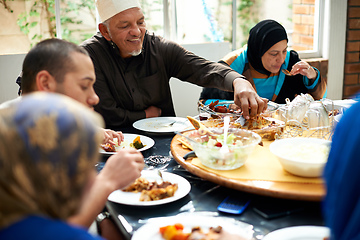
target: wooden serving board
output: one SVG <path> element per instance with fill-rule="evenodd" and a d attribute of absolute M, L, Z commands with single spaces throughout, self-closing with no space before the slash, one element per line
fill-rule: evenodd
<path fill-rule="evenodd" d="M 226 187 L 251 193 L 267 196 L 287 199 L 313 201 L 321 201 L 325 195 L 325 188 L 323 183 L 308 183 L 286 182 L 278 182 L 274 181 L 231 179 L 207 170 L 191 163 L 191 160 L 186 160 L 182 157 L 191 150 L 182 147 L 181 143 L 177 140 L 181 137 L 177 134 L 172 140 L 170 147 L 174 159 L 184 168 L 193 174 L 207 180 Z"/>

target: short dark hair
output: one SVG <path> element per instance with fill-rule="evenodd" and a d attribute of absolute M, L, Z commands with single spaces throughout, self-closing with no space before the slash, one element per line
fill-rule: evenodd
<path fill-rule="evenodd" d="M 36 76 L 40 71 L 45 70 L 49 72 L 53 76 L 57 82 L 62 82 L 66 73 L 73 71 L 74 67 L 73 61 L 71 55 L 72 52 L 76 52 L 84 54 L 89 56 L 86 50 L 79 46 L 73 43 L 63 40 L 55 38 L 50 38 L 52 39 L 47 39 L 40 42 L 34 47 L 29 51 L 24 60 L 22 68 L 21 88 L 23 93 L 27 93 L 31 92 L 35 90 L 35 82 Z"/>

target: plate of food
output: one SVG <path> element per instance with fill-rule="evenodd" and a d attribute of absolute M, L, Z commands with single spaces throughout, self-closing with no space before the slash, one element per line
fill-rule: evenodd
<path fill-rule="evenodd" d="M 114 145 L 108 144 L 101 144 L 100 149 L 100 153 L 105 154 L 114 154 L 121 149 L 126 148 L 134 148 L 138 150 L 139 151 L 144 151 L 152 147 L 155 143 L 153 139 L 149 137 L 141 135 L 135 134 L 124 133 L 124 140 L 119 144 Z M 113 140 L 117 143 L 117 138 Z"/>
<path fill-rule="evenodd" d="M 324 226 L 296 226 L 292 227 L 289 227 L 276 230 L 264 236 L 263 240 L 298 240 L 302 239 L 311 240 L 321 240 L 328 239 L 330 235 L 330 229 Z"/>
<path fill-rule="evenodd" d="M 244 122 L 246 123 L 243 125 L 235 120 L 231 118 L 230 124 L 230 128 L 240 128 L 246 130 L 252 131 L 260 135 L 263 140 L 274 140 L 278 136 L 279 136 L 283 133 L 285 126 L 285 122 L 281 120 L 265 116 L 261 114 Z M 202 122 L 201 120 L 202 124 L 209 128 L 221 128 L 225 125 L 223 119 L 209 119 Z"/>
<path fill-rule="evenodd" d="M 109 195 L 108 200 L 114 202 L 126 205 L 137 206 L 153 206 L 173 202 L 186 196 L 191 190 L 191 186 L 189 182 L 184 178 L 178 175 L 172 173 L 166 172 L 161 172 L 162 178 L 160 176 L 157 170 L 143 170 L 140 177 L 133 183 L 125 189 L 117 190 L 113 192 Z"/>
<path fill-rule="evenodd" d="M 133 235 L 132 240 L 157 240 L 180 239 L 219 239 L 248 240 L 252 239 L 254 232 L 252 225 L 229 218 L 202 216 L 195 213 L 187 214 L 168 217 L 163 217 L 150 219 L 147 223 L 138 229 Z M 176 236 L 176 238 L 169 238 L 172 236 Z"/>
<path fill-rule="evenodd" d="M 200 117 L 200 120 L 223 118 L 226 115 L 230 115 L 236 118 L 240 117 L 242 114 L 240 107 L 235 104 L 234 101 L 227 100 L 225 101 L 223 100 L 211 99 L 204 102 L 203 100 L 199 100 L 198 104 L 198 108 Z M 267 105 L 267 109 L 264 114 L 272 116 L 270 115 L 275 112 L 279 107 L 280 106 L 276 103 L 271 101 L 268 101 Z"/>
<path fill-rule="evenodd" d="M 157 117 L 153 118 L 148 118 L 139 120 L 133 123 L 133 127 L 139 130 L 146 131 L 144 132 L 161 133 L 172 133 L 178 131 L 182 131 L 190 127 L 191 127 L 191 125 L 187 119 L 188 118 L 176 117 Z"/>

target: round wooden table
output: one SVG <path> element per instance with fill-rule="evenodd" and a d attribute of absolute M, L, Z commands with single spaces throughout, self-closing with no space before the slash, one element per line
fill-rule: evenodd
<path fill-rule="evenodd" d="M 316 184 L 312 183 L 311 184 L 303 183 L 292 183 L 267 181 L 249 180 L 230 179 L 225 177 L 205 170 L 191 163 L 191 160 L 186 160 L 182 157 L 191 150 L 184 148 L 178 140 L 181 136 L 177 135 L 172 139 L 170 147 L 171 152 L 175 160 L 184 168 L 193 174 L 207 180 L 229 188 L 233 188 L 234 189 L 252 193 L 262 195 L 280 198 L 297 200 L 314 201 L 321 201 L 325 195 L 325 189 L 324 184 L 320 183 Z"/>

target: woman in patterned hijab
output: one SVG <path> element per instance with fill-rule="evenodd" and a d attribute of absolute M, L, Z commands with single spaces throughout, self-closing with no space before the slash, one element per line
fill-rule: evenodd
<path fill-rule="evenodd" d="M 95 239 L 84 229 L 67 225 L 64 221 L 70 216 L 74 215 L 79 208 L 96 175 L 94 166 L 99 157 L 98 147 L 102 136 L 99 130 L 103 125 L 103 119 L 94 112 L 66 96 L 53 93 L 36 92 L 23 97 L 21 101 L 11 107 L 0 110 L 0 239 L 25 239 L 30 237 L 34 239 L 61 239 L 65 236 L 81 236 L 81 239 Z"/>

